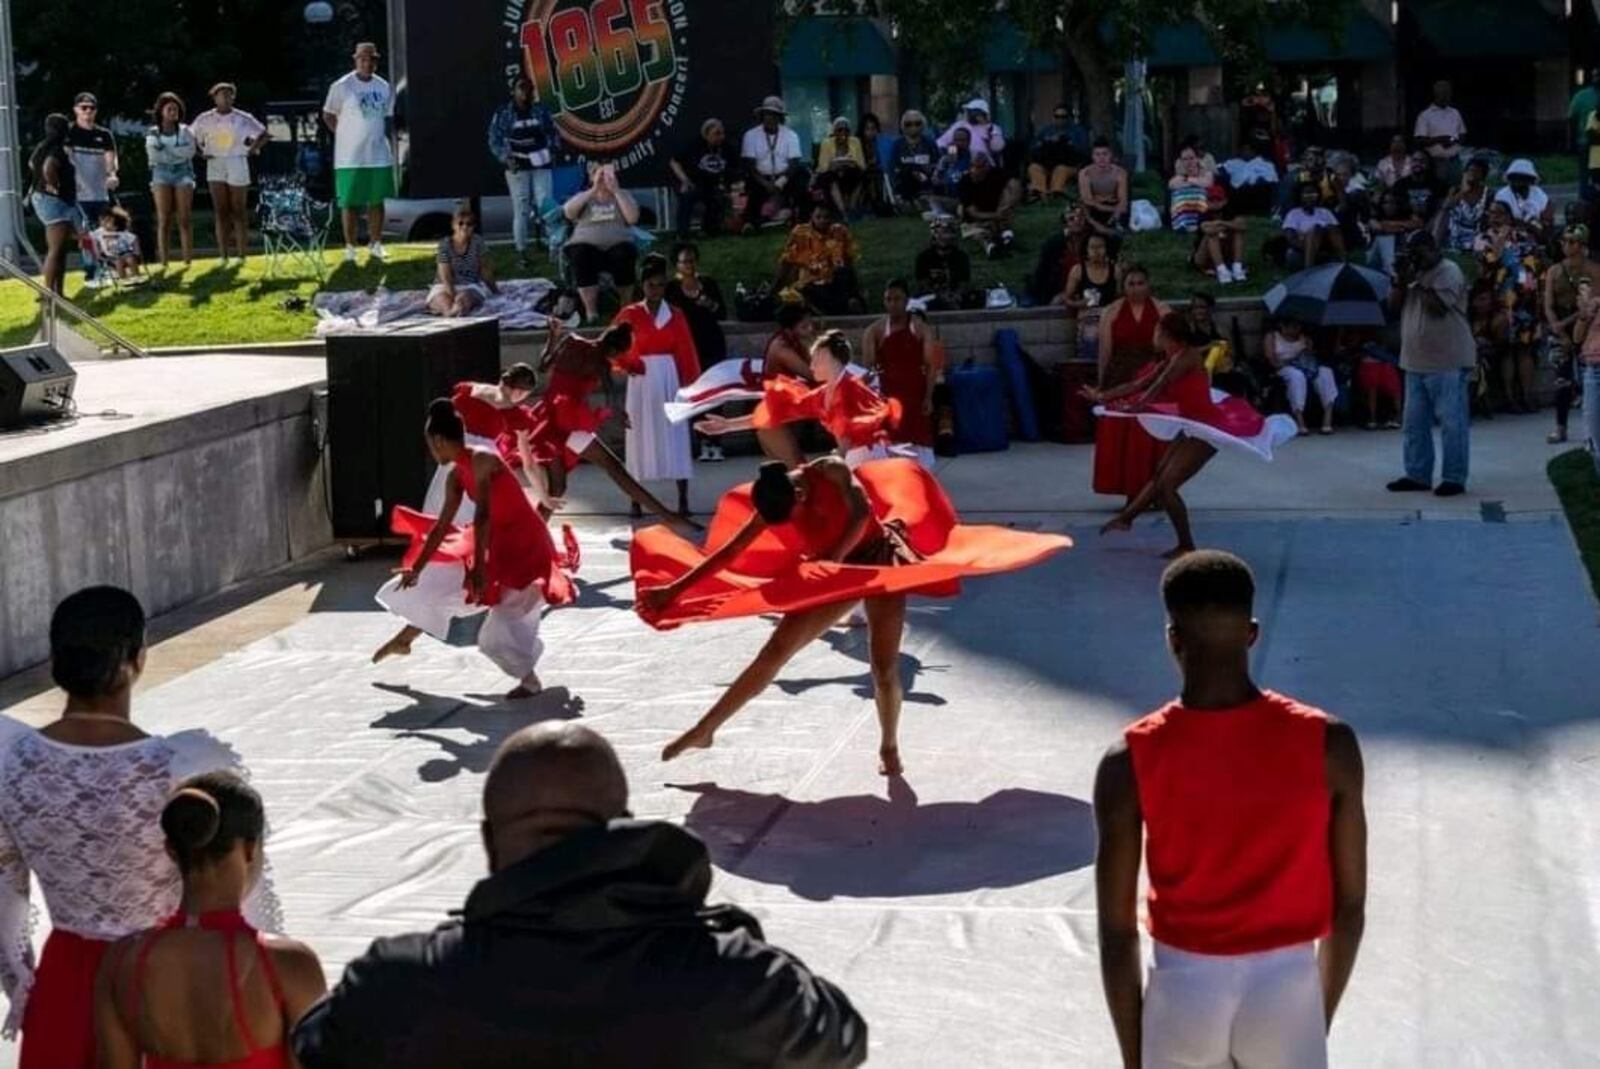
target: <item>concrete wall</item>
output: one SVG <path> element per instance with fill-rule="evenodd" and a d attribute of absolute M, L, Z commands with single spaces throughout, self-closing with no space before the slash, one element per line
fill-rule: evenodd
<path fill-rule="evenodd" d="M 309 391 L 301 389 L 229 406 L 186 419 L 72 446 L 39 458 L 53 463 L 8 466 L 0 513 L 0 677 L 41 661 L 48 656 L 48 620 L 56 602 L 85 585 L 110 582 L 132 590 L 152 615 L 210 595 L 235 582 L 266 573 L 331 544 L 321 461 L 313 441 Z"/>

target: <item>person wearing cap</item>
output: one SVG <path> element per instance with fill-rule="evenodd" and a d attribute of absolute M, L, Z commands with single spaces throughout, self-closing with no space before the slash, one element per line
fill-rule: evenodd
<path fill-rule="evenodd" d="M 938 139 L 939 148 L 947 150 L 955 143 L 957 131 L 964 129 L 970 134 L 972 151 L 987 153 L 997 166 L 1003 161 L 1006 141 L 1002 130 L 991 121 L 989 107 L 986 101 L 975 97 L 964 106 L 964 116 L 956 120 Z"/>
<path fill-rule="evenodd" d="M 930 310 L 955 310 L 970 306 L 971 258 L 959 245 L 959 225 L 953 216 L 937 215 L 930 222 L 931 243 L 916 256 L 914 271 L 917 292 L 925 297 L 925 307 Z"/>
<path fill-rule="evenodd" d="M 1503 172 L 1507 185 L 1496 192 L 1494 200 L 1507 206 L 1514 220 L 1539 232 L 1548 231 L 1554 221 L 1554 204 L 1540 185 L 1540 177 L 1533 163 L 1528 158 L 1518 158 Z"/>
<path fill-rule="evenodd" d="M 865 168 L 864 150 L 859 139 L 852 134 L 852 124 L 848 118 L 841 116 L 834 119 L 831 125 L 831 136 L 820 145 L 815 187 L 833 203 L 840 217 L 847 216 L 857 203 Z"/>
<path fill-rule="evenodd" d="M 361 41 L 354 49 L 354 69 L 331 84 L 323 108 L 323 121 L 334 134 L 334 171 L 337 201 L 341 209 L 346 262 L 355 262 L 359 215 L 364 212 L 368 222 L 369 260 L 385 261 L 387 257 L 382 241 L 385 199 L 394 195 L 395 185 L 389 133 L 394 111 L 394 97 L 388 82 L 376 73 L 379 56 L 376 44 Z"/>
<path fill-rule="evenodd" d="M 798 134 L 786 124 L 787 110 L 782 98 L 769 95 L 755 111 L 758 124 L 744 134 L 741 144 L 741 157 L 745 165 L 747 202 L 745 230 L 751 231 L 762 222 L 764 207 L 771 201 L 777 205 L 771 214 L 775 222 L 787 222 L 805 201 L 809 190 L 809 176 Z"/>
<path fill-rule="evenodd" d="M 729 206 L 730 183 L 737 175 L 737 160 L 727 140 L 726 128 L 721 120 L 713 117 L 703 121 L 698 134 L 688 146 L 669 160 L 669 166 L 679 183 L 676 231 L 679 241 L 688 241 L 696 207 L 702 208 L 702 227 L 708 236 L 720 231 Z"/>
<path fill-rule="evenodd" d="M 542 231 L 541 211 L 545 203 L 551 200 L 553 188 L 553 154 L 559 143 L 559 134 L 549 108 L 535 99 L 532 79 L 520 74 L 513 81 L 510 99 L 494 113 L 488 131 L 489 152 L 503 168 L 513 207 L 513 240 L 519 258 L 526 264 L 530 217 L 536 229 Z"/>
<path fill-rule="evenodd" d="M 1426 228 L 1411 234 L 1396 264 L 1396 282 L 1389 299 L 1402 308 L 1400 366 L 1406 374 L 1403 426 L 1404 476 L 1387 484 L 1390 492 L 1433 492 L 1441 498 L 1463 494 L 1468 475 L 1470 450 L 1469 376 L 1477 363 L 1477 348 L 1468 317 L 1467 284 L 1461 268 L 1443 255 L 1434 236 Z M 1435 447 L 1433 439 L 1434 423 L 1439 426 L 1443 454 L 1440 483 L 1433 485 Z"/>
<path fill-rule="evenodd" d="M 936 170 L 940 162 L 939 149 L 935 140 L 927 134 L 927 121 L 922 112 L 913 109 L 905 111 L 900 122 L 901 135 L 893 144 L 890 155 L 891 182 L 896 197 L 915 206 L 920 206 L 923 199 L 933 191 Z"/>
<path fill-rule="evenodd" d="M 215 106 L 197 116 L 190 128 L 199 150 L 207 161 L 207 180 L 213 203 L 218 246 L 223 267 L 228 263 L 230 237 L 242 265 L 248 250 L 247 192 L 250 184 L 249 158 L 262 150 L 267 142 L 265 126 L 251 114 L 233 106 L 237 91 L 231 82 L 219 82 L 208 92 Z"/>
<path fill-rule="evenodd" d="M 94 229 L 118 185 L 118 156 L 114 138 L 108 129 L 97 124 L 98 104 L 94 93 L 81 92 L 75 97 L 73 120 L 66 133 L 65 147 L 75 170 L 75 191 L 79 233 L 84 236 Z M 80 247 L 86 287 L 96 288 L 99 284 L 92 247 L 84 245 Z"/>
<path fill-rule="evenodd" d="M 992 259 L 1003 252 L 1009 252 L 1015 244 L 1014 211 L 1022 196 L 1021 184 L 1016 180 L 1006 176 L 986 152 L 974 151 L 971 170 L 959 180 L 958 193 L 963 223 L 976 231 L 986 256 Z"/>

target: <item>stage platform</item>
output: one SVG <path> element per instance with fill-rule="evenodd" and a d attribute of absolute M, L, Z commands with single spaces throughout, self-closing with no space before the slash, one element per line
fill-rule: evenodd
<path fill-rule="evenodd" d="M 6 592 L 0 612 L 0 675 L 43 659 L 49 612 L 56 601 L 73 589 L 95 582 L 116 582 L 136 591 L 153 613 L 173 608 L 309 555 L 330 542 L 319 455 L 312 429 L 312 393 L 325 379 L 323 359 L 216 355 L 78 362 L 77 417 L 0 433 L 0 588 Z"/>
<path fill-rule="evenodd" d="M 1121 539 L 1094 535 L 1105 504 L 1084 493 L 1089 450 L 1038 446 L 946 462 L 940 474 L 965 512 L 1078 538 L 1079 547 L 1028 573 L 972 582 L 959 600 L 914 602 L 904 650 L 906 777 L 888 783 L 875 774 L 875 726 L 861 632 L 837 630 L 799 655 L 773 688 L 719 734 L 717 748 L 662 766 L 659 748 L 701 714 L 770 631 L 759 619 L 652 633 L 633 616 L 624 560 L 629 527 L 608 515 L 612 492 L 581 468 L 572 498 L 585 553 L 581 598 L 545 620 L 547 694 L 516 707 L 496 701 L 507 682 L 472 649 L 419 641 L 414 656 L 373 668 L 366 658 L 396 625 L 369 600 L 394 558 L 303 563 L 250 603 L 186 609 L 188 631 L 151 651 L 152 685 L 138 696 L 137 717 L 154 731 L 207 725 L 239 750 L 265 795 L 274 831 L 269 846 L 290 930 L 318 949 L 332 977 L 376 935 L 431 926 L 460 904 L 484 867 L 476 823 L 483 772 L 501 738 L 532 720 L 581 717 L 614 741 L 629 773 L 637 815 L 680 821 L 707 841 L 717 868 L 712 897 L 754 910 L 773 939 L 843 986 L 870 1022 L 872 1066 L 1094 1068 L 1116 1064 L 1096 962 L 1091 787 L 1097 759 L 1126 723 L 1174 692 L 1155 585 L 1172 532 L 1153 520 Z M 1372 872 L 1366 944 L 1332 1036 L 1333 1065 L 1372 1069 L 1589 1066 L 1600 1041 L 1593 1001 L 1600 984 L 1600 700 L 1582 667 L 1600 655 L 1594 600 L 1543 475 L 1542 421 L 1526 418 L 1476 427 L 1474 497 L 1399 501 L 1368 485 L 1398 463 L 1399 436 L 1354 434 L 1292 443 L 1271 467 L 1225 457 L 1199 478 L 1191 496 L 1201 542 L 1244 553 L 1258 573 L 1263 634 L 1254 662 L 1262 682 L 1333 710 L 1356 726 L 1366 755 Z M 0 712 L 39 722 L 59 707 L 36 671 L 0 686 Z M 754 470 L 743 462 L 698 467 L 696 502 Z M 212 652 L 201 656 L 191 637 L 210 631 Z"/>

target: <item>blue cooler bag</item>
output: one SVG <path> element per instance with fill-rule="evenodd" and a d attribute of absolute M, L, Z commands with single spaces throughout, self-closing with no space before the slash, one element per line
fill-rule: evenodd
<path fill-rule="evenodd" d="M 994 342 L 997 354 L 997 365 L 1003 374 L 1016 420 L 1017 435 L 1022 441 L 1039 441 L 1041 437 L 1038 414 L 1029 380 L 1026 356 L 1015 329 L 1006 328 L 996 332 Z"/>
<path fill-rule="evenodd" d="M 996 367 L 976 364 L 970 360 L 947 372 L 946 378 L 950 391 L 955 423 L 956 442 L 959 453 L 970 453 L 1006 450 L 1009 445 L 1007 426 L 1007 399 L 1003 376 Z"/>

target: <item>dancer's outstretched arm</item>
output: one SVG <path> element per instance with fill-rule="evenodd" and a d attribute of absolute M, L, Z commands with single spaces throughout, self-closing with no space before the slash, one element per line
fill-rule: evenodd
<path fill-rule="evenodd" d="M 421 570 L 429 561 L 451 529 L 462 499 L 462 492 L 456 470 L 452 467 L 447 476 L 443 506 L 415 562 L 408 568 L 400 571 L 400 588 L 405 589 L 414 585 Z"/>
<path fill-rule="evenodd" d="M 694 424 L 694 429 L 703 435 L 716 436 L 754 429 L 754 414 L 731 418 L 712 413 Z"/>
<path fill-rule="evenodd" d="M 663 586 L 638 592 L 638 598 L 648 608 L 659 613 L 706 575 L 720 571 L 751 543 L 766 525 L 759 515 L 752 515 L 734 537 L 676 580 Z"/>

